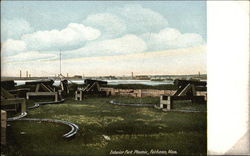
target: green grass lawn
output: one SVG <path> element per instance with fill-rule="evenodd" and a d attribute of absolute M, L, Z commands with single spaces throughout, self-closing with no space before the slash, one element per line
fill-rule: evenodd
<path fill-rule="evenodd" d="M 173 108 L 175 110 L 186 110 L 197 111 L 206 112 L 207 110 L 206 104 L 194 104 L 190 101 L 186 100 L 187 101 L 174 101 Z"/>
<path fill-rule="evenodd" d="M 118 106 L 107 103 L 115 97 L 108 97 L 106 98 L 89 98 L 82 101 L 75 101 L 72 99 L 68 99 L 62 104 L 54 104 L 42 106 L 36 109 L 29 111 L 27 117 L 34 118 L 47 118 L 64 120 L 72 122 L 79 125 L 80 129 L 75 137 L 69 140 L 62 138 L 62 135 L 70 129 L 66 126 L 52 123 L 46 123 L 23 121 L 16 121 L 9 123 L 8 132 L 8 145 L 3 148 L 2 152 L 8 155 L 28 156 L 47 155 L 85 155 L 89 156 L 94 155 L 109 155 L 111 150 L 145 150 L 150 151 L 151 149 L 156 150 L 171 150 L 176 151 L 181 155 L 206 155 L 207 137 L 206 130 L 207 113 L 192 113 L 166 112 L 148 107 L 140 107 Z M 159 99 L 147 99 L 140 99 L 144 102 L 154 102 Z M 119 100 L 127 101 L 127 97 L 119 97 Z M 111 140 L 103 138 L 103 135 L 108 136 Z M 27 105 L 31 105 L 34 101 L 30 100 Z M 24 132 L 26 134 L 20 134 Z"/>
<path fill-rule="evenodd" d="M 113 97 L 113 100 L 116 102 L 126 104 L 159 104 L 160 100 L 160 98 L 158 97 L 146 97 L 140 98 L 128 96 L 115 96 L 117 97 Z"/>

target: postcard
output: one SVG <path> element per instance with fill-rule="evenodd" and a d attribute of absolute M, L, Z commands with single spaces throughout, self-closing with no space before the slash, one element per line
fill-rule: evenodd
<path fill-rule="evenodd" d="M 207 1 L 1 1 L 1 8 L 1 156 L 17 156 L 21 155 L 30 156 L 66 156 L 138 155 L 196 155 L 225 154 L 226 150 L 222 152 L 212 142 L 215 136 L 208 124 L 208 119 L 211 115 L 208 109 L 209 102 L 214 100 L 215 94 L 209 92 L 209 85 L 213 85 L 215 81 L 209 81 L 207 57 L 211 56 L 207 50 L 208 36 L 207 30 L 208 6 Z M 244 130 L 239 132 L 244 135 Z M 210 72 L 212 76 L 216 73 Z"/>

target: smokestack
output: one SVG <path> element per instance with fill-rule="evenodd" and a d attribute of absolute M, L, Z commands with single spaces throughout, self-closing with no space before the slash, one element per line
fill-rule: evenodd
<path fill-rule="evenodd" d="M 133 79 L 133 71 L 131 74 L 131 78 Z"/>
<path fill-rule="evenodd" d="M 20 79 L 22 76 L 22 71 L 20 69 Z"/>
<path fill-rule="evenodd" d="M 67 77 L 69 77 L 69 74 L 67 72 Z"/>
<path fill-rule="evenodd" d="M 31 77 L 31 74 L 29 74 L 29 77 Z"/>
<path fill-rule="evenodd" d="M 28 71 L 26 71 L 26 77 L 28 77 Z"/>

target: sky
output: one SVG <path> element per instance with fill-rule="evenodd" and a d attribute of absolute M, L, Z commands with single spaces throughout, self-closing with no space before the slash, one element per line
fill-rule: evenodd
<path fill-rule="evenodd" d="M 19 76 L 19 71 L 28 71 L 33 76 L 51 76 L 59 73 L 59 53 L 61 50 L 62 56 L 62 73 L 71 75 L 99 76 L 112 75 L 118 76 L 129 75 L 133 72 L 136 75 L 146 75 L 189 74 L 206 73 L 206 1 L 91 1 L 14 1 L 3 1 L 1 4 L 1 72 L 2 76 Z"/>

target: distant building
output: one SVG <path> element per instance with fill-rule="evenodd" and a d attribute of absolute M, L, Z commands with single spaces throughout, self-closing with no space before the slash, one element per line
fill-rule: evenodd
<path fill-rule="evenodd" d="M 136 78 L 134 79 L 141 80 L 150 80 L 150 77 L 146 75 L 139 75 L 134 77 Z"/>
<path fill-rule="evenodd" d="M 73 78 L 80 79 L 82 79 L 82 76 L 80 75 L 74 75 Z"/>
<path fill-rule="evenodd" d="M 104 76 L 99 78 L 99 79 L 106 80 L 113 80 L 118 79 L 114 76 L 110 76 L 112 75 L 108 76 Z"/>

